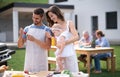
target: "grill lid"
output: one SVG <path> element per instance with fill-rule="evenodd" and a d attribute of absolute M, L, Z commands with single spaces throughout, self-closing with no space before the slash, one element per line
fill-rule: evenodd
<path fill-rule="evenodd" d="M 6 44 L 4 43 L 0 43 L 0 51 L 2 51 L 8 48 Z"/>

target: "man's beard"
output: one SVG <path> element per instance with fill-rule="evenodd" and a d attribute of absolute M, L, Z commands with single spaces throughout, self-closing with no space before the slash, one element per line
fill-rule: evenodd
<path fill-rule="evenodd" d="M 40 22 L 34 22 L 35 26 L 36 25 L 40 24 Z"/>

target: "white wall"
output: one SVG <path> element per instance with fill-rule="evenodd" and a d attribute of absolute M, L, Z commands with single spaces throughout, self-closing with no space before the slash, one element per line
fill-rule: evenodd
<path fill-rule="evenodd" d="M 13 37 L 12 36 L 14 35 L 11 35 L 12 31 L 12 22 L 10 18 L 2 19 L 0 17 L 0 35 L 1 33 L 0 38 L 1 36 L 0 41 L 3 42 L 8 42 L 10 40 L 11 42 Z M 10 37 L 9 38 L 9 36 L 10 36 Z"/>
<path fill-rule="evenodd" d="M 116 0 L 86 0 L 78 2 L 80 3 L 79 6 L 80 4 L 79 10 L 80 8 L 79 15 L 79 21 L 83 21 L 80 23 L 79 29 L 82 25 L 83 26 L 82 29 L 79 30 L 86 29 L 88 27 L 90 31 L 91 29 L 91 24 L 90 17 L 94 15 L 97 15 L 98 17 L 98 28 L 103 31 L 106 35 L 107 38 L 111 40 L 113 39 L 115 40 L 119 40 L 120 38 L 119 36 L 118 38 L 118 34 L 120 31 L 120 26 L 119 28 L 120 23 L 118 22 L 118 29 L 114 29 L 106 30 L 105 14 L 107 12 L 113 11 L 117 11 L 118 13 L 118 20 L 119 22 L 119 19 L 120 15 L 119 17 L 120 9 L 119 11 L 120 6 L 119 5 L 120 1 Z M 112 33 L 112 38 L 111 36 Z"/>
<path fill-rule="evenodd" d="M 69 4 L 71 5 L 72 3 L 75 7 L 74 14 L 77 14 L 78 16 L 78 30 L 81 35 L 83 30 L 88 30 L 91 34 L 92 30 L 91 32 L 92 29 L 91 24 L 91 16 L 98 16 L 98 29 L 102 30 L 105 34 L 107 38 L 111 41 L 115 41 L 111 43 L 116 43 L 120 44 L 120 39 L 119 35 L 120 31 L 120 22 L 119 24 L 120 16 L 120 0 L 68 0 L 68 2 L 62 2 L 59 4 L 65 4 L 69 5 Z M 105 13 L 107 12 L 111 12 L 112 11 L 117 11 L 118 19 L 117 27 L 119 28 L 116 29 L 106 29 Z"/>
<path fill-rule="evenodd" d="M 0 36 L 3 36 L 1 37 L 0 38 L 0 42 L 5 42 L 6 40 L 6 33 L 4 32 L 0 32 Z"/>
<path fill-rule="evenodd" d="M 0 41 L 3 42 L 13 42 L 13 30 L 12 32 L 13 28 L 12 25 L 13 27 L 12 22 L 12 18 L 8 19 L 7 18 L 1 19 L 0 17 Z M 29 19 L 25 18 L 27 19 L 19 19 L 19 27 L 25 28 L 23 27 L 30 25 L 32 23 L 32 19 L 31 18 Z"/>

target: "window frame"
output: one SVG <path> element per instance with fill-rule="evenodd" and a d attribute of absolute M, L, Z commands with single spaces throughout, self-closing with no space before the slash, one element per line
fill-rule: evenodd
<path fill-rule="evenodd" d="M 117 29 L 117 20 L 118 22 L 117 17 L 117 11 L 112 11 L 110 12 L 106 12 L 106 29 Z"/>
<path fill-rule="evenodd" d="M 67 0 L 54 0 L 55 3 L 64 2 L 69 1 Z"/>

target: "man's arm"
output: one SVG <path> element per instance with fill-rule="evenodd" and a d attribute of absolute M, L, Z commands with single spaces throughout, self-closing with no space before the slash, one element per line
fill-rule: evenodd
<path fill-rule="evenodd" d="M 23 36 L 22 38 L 24 31 L 23 33 L 23 29 L 21 27 L 19 33 L 20 34 L 18 40 L 18 48 L 22 48 L 24 44 L 25 40 L 24 38 L 23 40 Z"/>
<path fill-rule="evenodd" d="M 47 36 L 48 34 L 47 33 L 49 32 L 46 32 L 45 37 L 45 41 L 42 41 L 37 39 L 30 35 L 27 35 L 27 39 L 34 42 L 35 43 L 42 48 L 47 49 L 49 49 L 51 46 L 51 38 Z"/>

